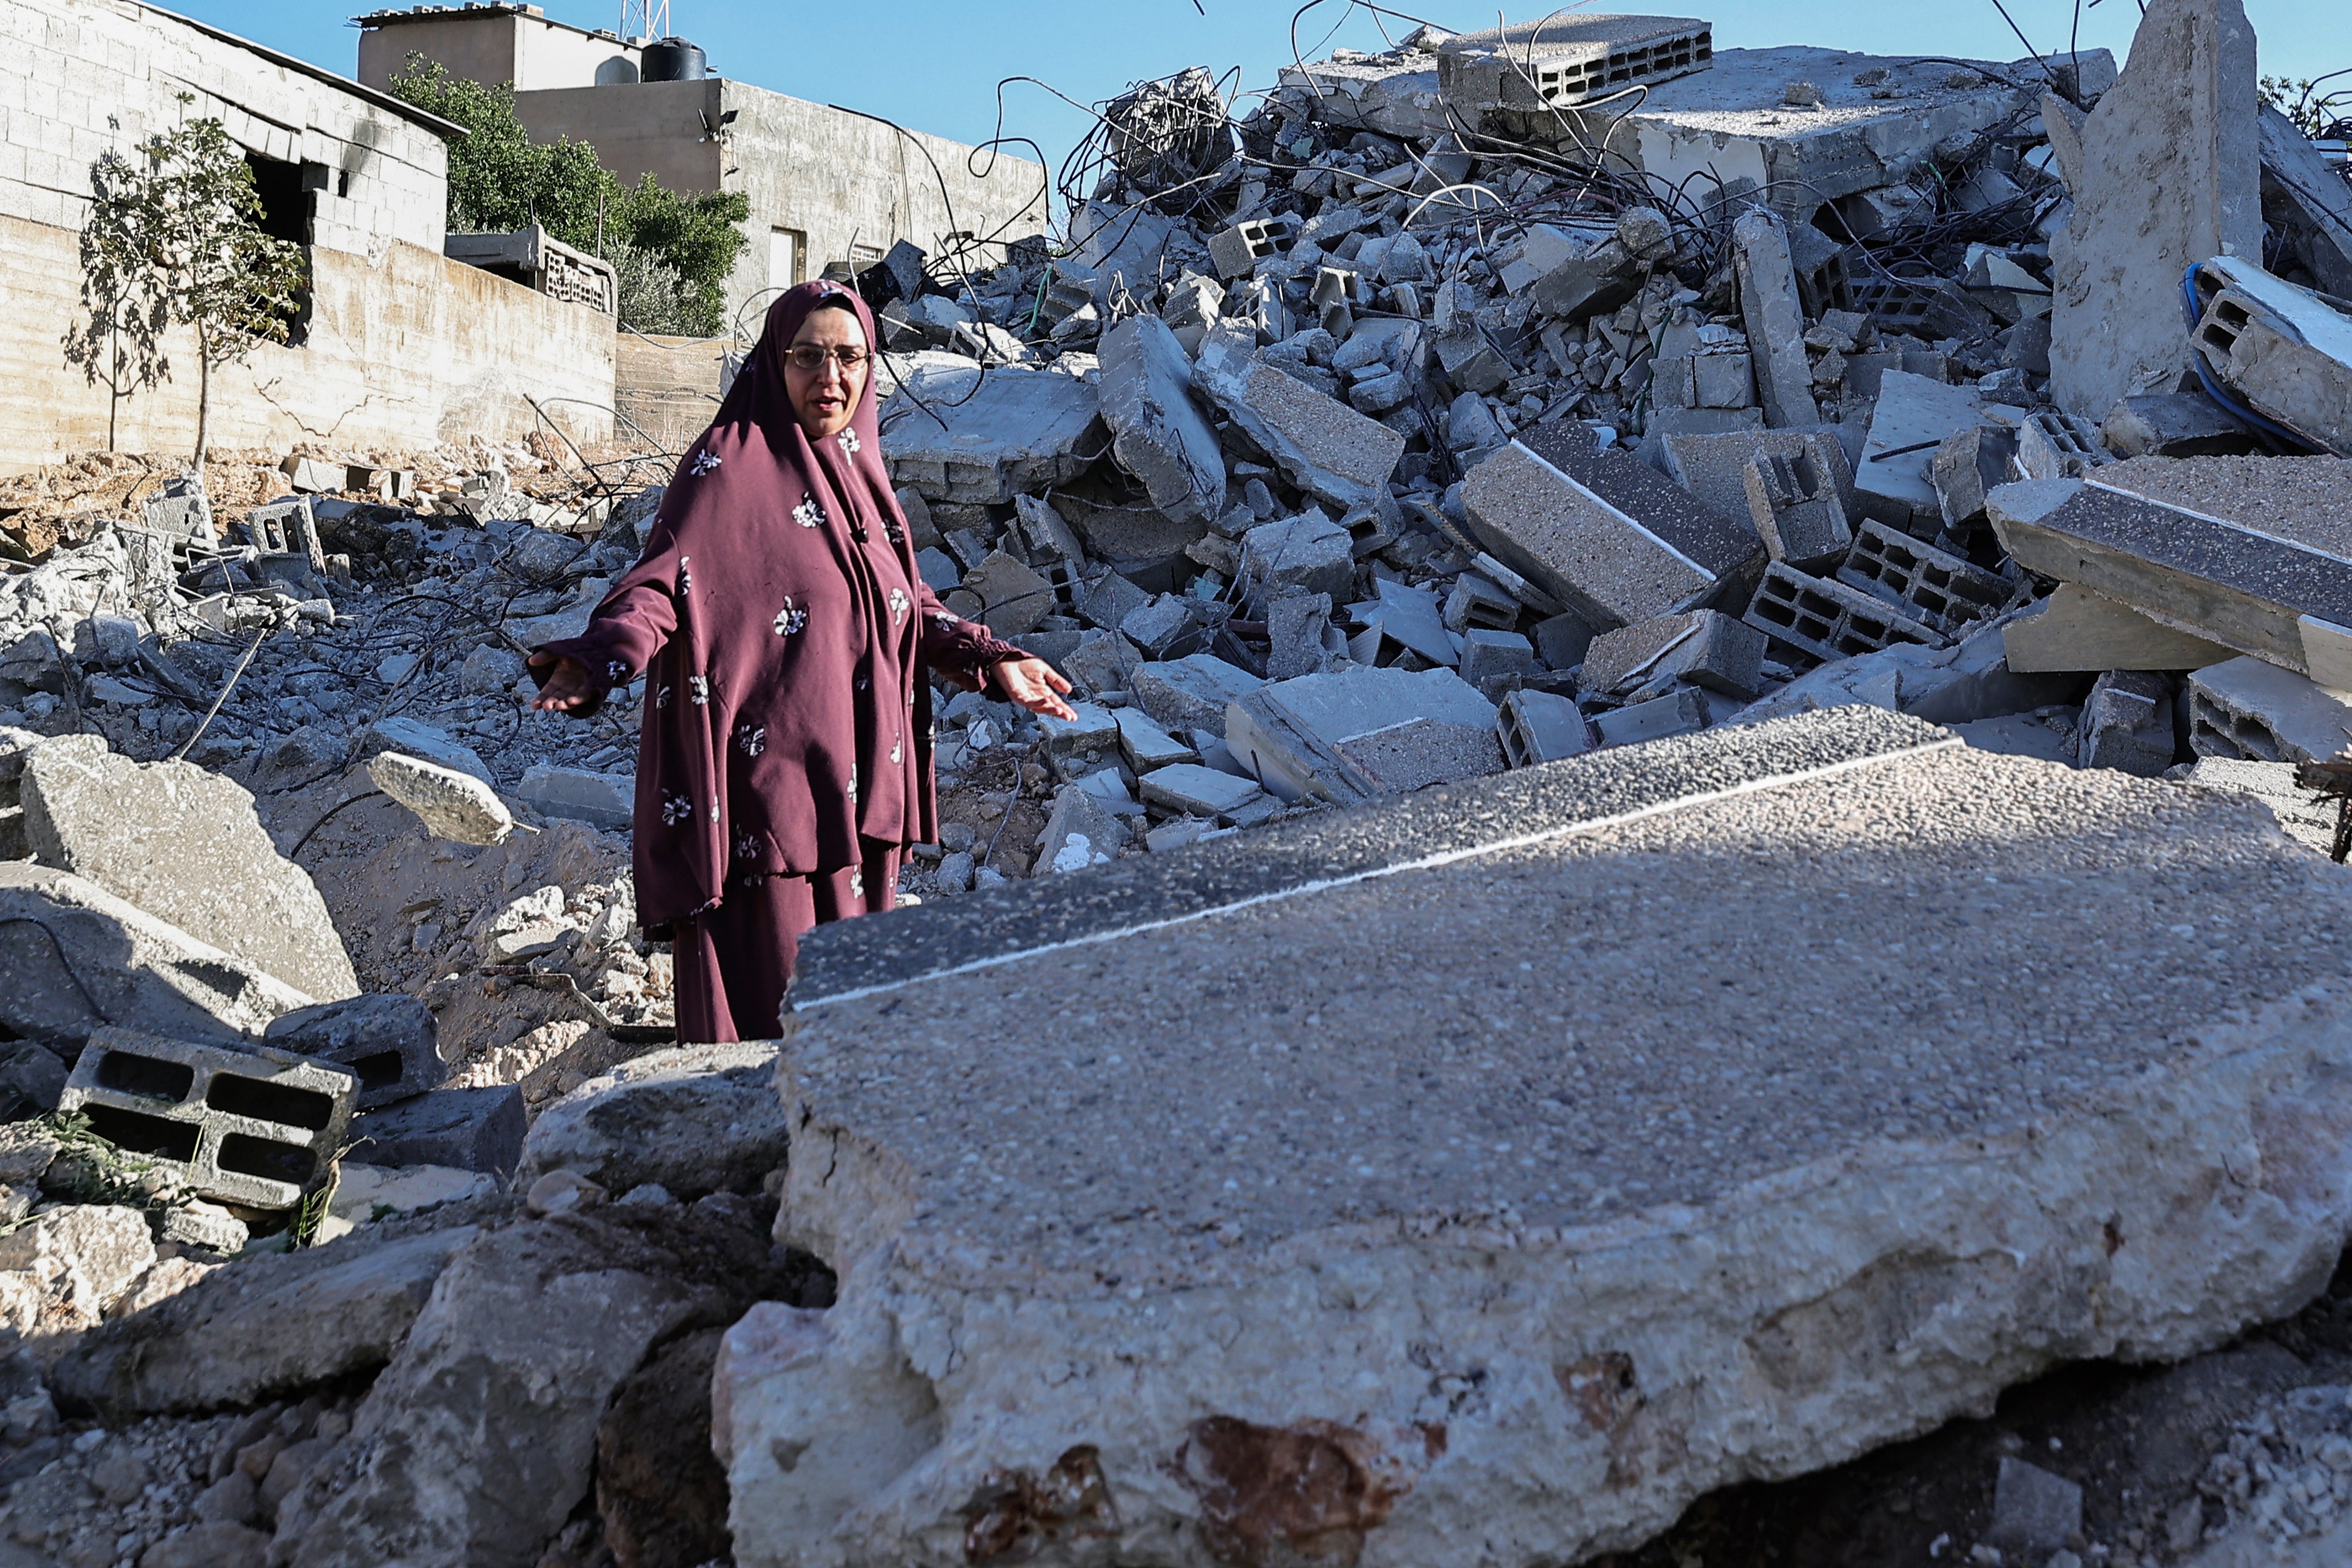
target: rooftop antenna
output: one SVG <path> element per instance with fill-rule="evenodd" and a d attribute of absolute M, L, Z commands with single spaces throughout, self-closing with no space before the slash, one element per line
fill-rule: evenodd
<path fill-rule="evenodd" d="M 633 43 L 639 44 L 670 35 L 669 0 L 623 0 L 621 35 Z"/>

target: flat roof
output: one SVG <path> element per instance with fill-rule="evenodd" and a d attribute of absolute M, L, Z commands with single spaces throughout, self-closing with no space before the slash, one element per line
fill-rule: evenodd
<path fill-rule="evenodd" d="M 468 4 L 450 5 L 425 5 L 404 9 L 380 11 L 353 17 L 352 22 L 364 28 L 499 15 L 524 16 L 547 26 L 574 32 L 583 37 L 609 39 L 627 47 L 636 47 L 610 28 L 588 29 L 546 16 L 540 6 L 517 0 L 474 0 Z"/>
<path fill-rule="evenodd" d="M 236 47 L 279 66 L 331 86 L 419 125 L 446 138 L 468 135 L 467 129 L 390 95 L 299 58 L 265 47 L 214 26 L 143 0 L 130 0 L 132 4 L 205 35 Z"/>

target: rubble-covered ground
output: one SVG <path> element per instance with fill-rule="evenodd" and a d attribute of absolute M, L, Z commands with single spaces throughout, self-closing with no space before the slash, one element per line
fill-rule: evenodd
<path fill-rule="evenodd" d="M 2314 144 L 2266 120 L 2140 150 L 2155 189 L 2206 162 L 2261 193 L 2261 234 L 2202 295 L 2279 330 L 2219 341 L 2164 318 L 2170 376 L 2100 364 L 2061 329 L 2136 85 L 2107 62 L 1879 60 L 1822 49 L 1729 51 L 1630 100 L 1548 109 L 1428 28 L 1389 53 L 1301 65 L 1253 107 L 1190 71 L 1122 98 L 1066 168 L 1068 232 L 978 274 L 902 247 L 858 279 L 885 322 L 887 455 L 931 585 L 1074 678 L 1076 723 L 941 692 L 941 833 L 905 873 L 908 900 L 1066 873 L 1441 783 L 1813 707 L 1864 702 L 1951 726 L 1973 745 L 2251 795 L 2322 852 L 2337 826 L 2326 765 L 2352 735 L 2350 363 L 2322 356 L 2272 373 L 2352 274 L 2352 195 Z M 708 1446 L 717 1335 L 758 1300 L 828 1304 L 824 1265 L 768 1243 L 784 1134 L 760 1053 L 669 1055 L 669 956 L 635 926 L 626 838 L 641 687 L 584 724 L 528 711 L 527 651 L 577 626 L 638 550 L 669 454 L 528 446 L 215 455 L 199 477 L 165 460 L 99 454 L 0 482 L 0 956 L 20 981 L 0 1002 L 3 1567 L 383 1562 L 391 1511 L 416 1561 L 693 1567 L 727 1560 L 726 1486 Z M 2009 1392 L 1997 1409 L 1838 1469 L 1711 1495 L 1623 1564 L 2324 1563 L 2352 1541 L 2352 1275 L 2296 1314 L 2174 1367 L 2073 1366 Z M 241 1168 L 184 1071 L 317 1095 L 320 1118 L 246 1103 L 280 1153 Z M 450 838 L 383 790 L 389 756 L 488 825 Z M 286 978 L 283 936 L 349 956 L 349 996 L 318 995 Z M 1707 137 L 1738 142 L 1763 178 L 1675 162 Z"/>

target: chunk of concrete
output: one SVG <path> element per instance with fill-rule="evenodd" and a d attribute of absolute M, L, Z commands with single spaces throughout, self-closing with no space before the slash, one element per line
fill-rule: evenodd
<path fill-rule="evenodd" d="M 2200 264 L 2190 277 L 2204 308 L 2192 340 L 2200 374 L 2217 380 L 2254 413 L 2287 429 L 2307 444 L 2341 455 L 2352 455 L 2352 317 L 2309 291 L 2273 277 L 2255 263 L 2233 256 L 2218 256 Z"/>
<path fill-rule="evenodd" d="M 1001 549 L 989 554 L 965 576 L 963 589 L 976 596 L 982 605 L 977 617 L 999 636 L 1014 637 L 1032 632 L 1055 609 L 1056 597 L 1052 584 L 1025 562 Z"/>
<path fill-rule="evenodd" d="M 356 1116 L 350 1133 L 357 1155 L 370 1164 L 390 1166 L 433 1165 L 505 1176 L 515 1171 L 524 1146 L 527 1123 L 521 1089 L 511 1084 L 460 1089 L 440 1089 Z"/>
<path fill-rule="evenodd" d="M 252 795 L 234 781 L 193 764 L 173 761 L 142 764 L 109 753 L 50 746 L 36 749 L 20 778 L 27 835 L 38 861 L 96 884 L 200 939 L 245 960 L 314 999 L 336 999 L 358 994 L 358 980 L 320 894 L 307 873 L 279 853 L 255 813 Z"/>
<path fill-rule="evenodd" d="M 1764 455 L 1792 460 L 1803 454 L 1816 465 L 1834 473 L 1842 507 L 1853 508 L 1853 471 L 1845 449 L 1833 432 L 1767 431 L 1756 429 L 1717 433 L 1673 432 L 1659 437 L 1658 456 L 1665 475 L 1717 513 L 1735 519 L 1748 516 L 1744 470 L 1748 461 Z"/>
<path fill-rule="evenodd" d="M 1640 744 L 1696 732 L 1706 727 L 1710 717 L 1708 706 L 1700 691 L 1683 687 L 1624 707 L 1608 710 L 1596 716 L 1591 723 L 1600 746 L 1612 747 Z"/>
<path fill-rule="evenodd" d="M 1986 1541 L 1999 1547 L 2034 1552 L 2058 1551 L 2083 1533 L 2083 1490 L 2078 1484 L 2013 1456 L 2003 1455 L 1999 1461 L 1992 1521 L 1985 1534 Z"/>
<path fill-rule="evenodd" d="M 1748 581 L 1764 553 L 1751 528 L 1717 513 L 1626 453 L 1598 450 L 1589 428 L 1570 422 L 1527 433 L 1481 463 L 1464 483 L 1463 504 L 1471 531 L 1480 544 L 1516 571 L 1598 629 L 1624 625 L 1698 606 Z"/>
<path fill-rule="evenodd" d="M 1228 705 L 1265 685 L 1265 681 L 1209 653 L 1197 653 L 1175 660 L 1137 664 L 1130 677 L 1130 689 L 1138 705 L 1153 720 L 1171 728 L 1202 730 L 1223 737 Z"/>
<path fill-rule="evenodd" d="M 1273 598 L 1265 609 L 1269 649 L 1266 670 L 1270 679 L 1279 680 L 1324 672 L 1335 657 L 1326 643 L 1331 628 L 1332 601 L 1329 594 L 1291 591 Z"/>
<path fill-rule="evenodd" d="M 1080 871 L 1108 863 L 1131 837 L 1127 827 L 1095 793 L 1076 783 L 1062 786 L 1055 793 L 1054 806 L 1039 841 L 1031 871 L 1032 876 Z"/>
<path fill-rule="evenodd" d="M 1445 104 L 1474 130 L 1502 110 L 1534 112 L 1571 108 L 1633 85 L 1654 86 L 1709 67 L 1713 59 L 1712 31 L 1707 22 L 1688 18 L 1639 16 L 1580 16 L 1573 14 L 1451 36 L 1436 48 L 1439 89 Z"/>
<path fill-rule="evenodd" d="M 1928 480 L 1938 499 L 1940 514 L 1945 528 L 1956 531 L 1985 526 L 1985 497 L 1990 492 L 2015 477 L 2011 465 L 2017 455 L 2018 437 L 2008 430 L 1974 423 L 1951 433 L 1937 448 L 1928 468 Z"/>
<path fill-rule="evenodd" d="M 1267 522 L 1250 528 L 1243 539 L 1244 577 L 1269 599 L 1288 592 L 1326 595 L 1337 602 L 1348 597 L 1355 577 L 1352 541 L 1348 530 L 1317 507 L 1296 517 Z"/>
<path fill-rule="evenodd" d="M 2102 425 L 2102 439 L 2116 456 L 2126 459 L 2147 455 L 2176 457 L 2254 454 L 2262 450 L 2257 439 L 2247 427 L 2201 392 L 2147 393 L 2118 399 Z"/>
<path fill-rule="evenodd" d="M 1368 506 L 1385 513 L 1394 505 L 1386 486 L 1407 444 L 1402 434 L 1213 337 L 1205 343 L 1193 377 L 1193 388 L 1221 407 L 1239 431 L 1255 444 L 1297 486 L 1343 513 Z"/>
<path fill-rule="evenodd" d="M 494 788 L 473 774 L 387 749 L 370 761 L 367 772 L 377 789 L 414 813 L 430 832 L 453 841 L 487 846 L 502 842 L 513 830 L 513 817 Z"/>
<path fill-rule="evenodd" d="M 772 1087 L 776 1050 L 772 1041 L 683 1047 L 640 1057 L 587 1082 L 541 1112 L 525 1143 L 518 1186 L 557 1169 L 573 1170 L 616 1195 L 650 1182 L 688 1201 L 718 1191 L 753 1193 L 785 1161 L 787 1117 Z"/>
<path fill-rule="evenodd" d="M 494 789 L 496 780 L 477 752 L 455 740 L 447 732 L 410 718 L 397 716 L 378 720 L 361 736 L 363 757 L 388 750 L 404 753 L 472 776 Z"/>
<path fill-rule="evenodd" d="M 1811 371 L 1803 340 L 1806 328 L 1786 230 L 1780 219 L 1765 209 L 1750 207 L 1735 220 L 1732 232 L 1742 310 L 1754 366 L 1756 389 L 1769 425 L 1782 428 L 1814 424 L 1821 415 L 1812 397 Z"/>
<path fill-rule="evenodd" d="M 357 1107 L 363 1110 L 408 1099 L 439 1087 L 448 1075 L 448 1065 L 439 1056 L 436 1017 L 424 1000 L 405 995 L 369 994 L 290 1011 L 272 1020 L 265 1032 L 265 1041 L 277 1049 L 348 1067 L 359 1079 Z"/>
<path fill-rule="evenodd" d="M 1209 817 L 1230 817 L 1264 795 L 1257 783 L 1194 763 L 1171 766 L 1142 776 L 1139 786 L 1145 800 L 1192 815 Z"/>
<path fill-rule="evenodd" d="M 1931 476 L 1935 457 L 1946 438 L 1981 422 L 1981 394 L 1974 389 L 1956 387 L 1904 371 L 1886 371 L 1854 480 L 1857 505 L 1864 513 L 1921 537 L 1933 537 L 1942 521 L 1942 501 Z"/>
<path fill-rule="evenodd" d="M 0 1276 L 23 1288 L 0 1288 L 0 1324 L 26 1339 L 39 1341 L 91 1329 L 156 1260 L 145 1216 L 139 1209 L 106 1205 L 70 1205 L 51 1209 L 0 1237 Z"/>
<path fill-rule="evenodd" d="M 1103 445 L 1097 387 L 1076 376 L 1005 365 L 983 370 L 972 361 L 938 354 L 917 362 L 880 412 L 893 484 L 914 488 L 931 503 L 1004 505 L 1018 494 L 1038 494 L 1076 478 Z"/>
<path fill-rule="evenodd" d="M 1480 628 L 1466 632 L 1458 672 L 1465 682 L 1492 695 L 1499 695 L 1502 683 L 1524 678 L 1536 671 L 1536 653 L 1531 641 L 1517 632 Z"/>
<path fill-rule="evenodd" d="M 1516 768 L 1580 756 L 1593 747 L 1590 727 L 1573 700 L 1555 694 L 1523 688 L 1507 695 L 1499 705 L 1498 724 L 1507 761 Z"/>
<path fill-rule="evenodd" d="M 779 1233 L 838 1269 L 840 1300 L 821 1318 L 771 1310 L 736 1333 L 717 1375 L 737 1562 L 752 1568 L 912 1560 L 967 1527 L 972 1498 L 1049 1481 L 1075 1431 L 1090 1437 L 1060 1496 L 1116 1498 L 1120 1540 L 1169 1541 L 1137 1561 L 1188 1564 L 1200 1532 L 1420 1566 L 1585 1559 L 1661 1530 L 1695 1498 L 1746 1476 L 1819 1470 L 1971 1408 L 2065 1359 L 2171 1359 L 2212 1346 L 2324 1290 L 2352 1220 L 2352 964 L 2336 936 L 2352 885 L 2241 804 L 2155 782 L 1990 755 L 1891 715 L 1847 712 L 1660 741 L 1251 837 L 1254 879 L 1213 844 L 1097 883 L 1087 904 L 1051 887 L 916 910 L 929 967 L 799 1001 L 778 1084 L 798 1115 Z M 1433 1403 L 1426 1364 L 1475 1368 L 1521 1397 Z M 1950 989 L 1954 972 L 2035 977 L 2032 1000 L 1995 1009 Z M 876 936 L 828 928 L 811 940 L 815 977 Z M 2100 988 L 2064 984 L 2063 953 L 2120 961 Z M 2291 1186 L 2233 1183 L 2255 1156 L 2309 1174 Z M 2184 921 L 2180 878 L 2222 866 Z M 2256 945 L 2216 937 L 2247 920 L 2277 936 Z M 1150 1007 L 1106 1013 L 1104 994 L 1150 995 Z M 1935 962 L 1889 943 L 1926 930 Z M 1082 1070 L 1084 1095 L 1037 1092 Z M 1231 874 L 1205 910 L 1192 890 Z"/>
<path fill-rule="evenodd" d="M 2034 612 L 2005 621 L 2002 629 L 2009 667 L 2017 673 L 2191 670 L 2223 662 L 2232 655 L 2230 649 L 2154 620 L 2125 604 L 2073 583 L 2062 583 Z"/>
<path fill-rule="evenodd" d="M 1855 532 L 1854 542 L 1835 575 L 1840 581 L 1882 599 L 1916 621 L 1943 633 L 1953 633 L 1967 622 L 1985 617 L 2005 605 L 2016 589 L 2007 579 L 1877 520 L 1866 519 Z"/>
<path fill-rule="evenodd" d="M 2145 777 L 2158 777 L 2173 765 L 2176 749 L 2175 690 L 2172 681 L 2147 672 L 2111 671 L 2101 675 L 2084 702 L 2078 723 L 2076 764 L 2087 768 L 2111 768 Z"/>
<path fill-rule="evenodd" d="M 205 943 L 77 876 L 26 862 L 0 862 L 0 1025 L 19 1036 L 62 1045 L 78 1042 L 110 1022 L 178 1038 L 236 1040 L 257 1036 L 270 1019 L 314 999 L 247 961 Z"/>
<path fill-rule="evenodd" d="M 1143 482 L 1155 507 L 1171 518 L 1205 525 L 1223 514 L 1225 502 L 1225 464 L 1215 433 L 1191 399 L 1192 363 L 1172 331 L 1159 317 L 1129 317 L 1105 335 L 1100 345 L 1102 413 L 1113 434 L 1113 454 L 1120 465 Z"/>
<path fill-rule="evenodd" d="M 1853 546 L 1853 533 L 1847 518 L 1834 472 L 1825 470 L 1810 451 L 1801 450 L 1790 457 L 1762 454 L 1748 460 L 1743 473 L 1747 513 L 1771 558 L 1800 570 L 1815 571 L 1834 566 Z"/>
<path fill-rule="evenodd" d="M 1987 627 L 1951 645 L 1938 648 L 1904 642 L 1821 665 L 1736 715 L 1738 722 L 1749 723 L 1846 705 L 1874 706 L 1955 727 L 2075 702 L 2084 691 L 2079 676 L 2017 674 L 2007 667 L 2000 628 Z"/>
<path fill-rule="evenodd" d="M 2340 298 L 2352 297 L 2352 193 L 2318 149 L 2282 111 L 2265 102 L 2257 113 L 2264 219 L 2284 230 L 2288 247 L 2312 274 L 2320 290 Z"/>
<path fill-rule="evenodd" d="M 1271 792 L 1287 801 L 1307 797 L 1345 803 L 1498 771 L 1503 767 L 1495 706 L 1450 669 L 1411 672 L 1392 667 L 1351 669 L 1270 685 L 1229 704 L 1223 735 L 1236 760 Z"/>
<path fill-rule="evenodd" d="M 633 822 L 635 789 L 635 775 L 607 773 L 537 762 L 528 768 L 515 789 L 515 799 L 544 817 L 582 821 L 608 831 L 627 831 Z"/>
<path fill-rule="evenodd" d="M 1699 611 L 1623 628 L 1594 639 L 1586 652 L 1580 688 L 1592 693 L 1623 695 L 1654 684 L 1685 681 L 1733 696 L 1753 697 L 1759 686 L 1766 638 L 1759 630 L 1714 611 Z"/>
<path fill-rule="evenodd" d="M 383 1366 L 398 1347 L 448 1260 L 478 1233 L 468 1224 L 392 1239 L 360 1238 L 275 1256 L 253 1258 L 216 1271 L 164 1301 L 87 1334 L 51 1372 L 57 1393 L 117 1418 L 251 1406 Z"/>
<path fill-rule="evenodd" d="M 1351 607 L 1358 620 L 1378 627 L 1384 641 L 1406 649 L 1434 665 L 1455 665 L 1460 654 L 1453 638 L 1449 635 L 1435 595 L 1432 591 L 1381 577 L 1373 582 L 1377 599 L 1370 604 Z"/>
<path fill-rule="evenodd" d="M 2334 759 L 2352 748 L 2352 693 L 2323 686 L 2299 674 L 2253 658 L 2239 657 L 2193 673 L 2188 679 L 2191 747 L 2200 756 L 2269 761 L 2307 762 Z"/>
<path fill-rule="evenodd" d="M 1777 561 L 1769 564 L 1743 620 L 1769 637 L 1818 661 L 1835 662 L 1903 644 L 1939 648 L 1947 640 L 1939 631 L 1919 621 L 1905 608 L 1834 578 L 1818 578 L 1794 571 Z"/>
<path fill-rule="evenodd" d="M 2205 258 L 2230 255 L 2260 262 L 2263 236 L 2255 36 L 2238 0 L 2152 0 L 2138 23 L 2127 68 L 2080 128 L 2081 173 L 2069 183 L 2072 212 L 2053 243 L 2052 395 L 2063 408 L 2086 422 L 2102 419 L 2119 397 L 2170 389 L 2187 365 L 2179 304 L 2183 272 Z"/>
<path fill-rule="evenodd" d="M 1126 707 L 1116 710 L 1113 716 L 1118 734 L 1118 746 L 1129 767 L 1139 774 L 1160 768 L 1196 759 L 1195 748 L 1176 738 L 1139 707 Z"/>

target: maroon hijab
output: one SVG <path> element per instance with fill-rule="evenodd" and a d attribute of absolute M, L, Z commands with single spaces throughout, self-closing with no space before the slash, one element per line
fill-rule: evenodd
<path fill-rule="evenodd" d="M 935 831 L 927 665 L 975 674 L 1020 651 L 948 612 L 923 584 L 881 454 L 872 366 L 849 426 L 834 438 L 812 441 L 794 414 L 785 385 L 786 350 L 814 309 L 848 308 L 876 344 L 874 318 L 856 293 L 825 281 L 792 288 L 771 307 L 762 335 L 708 433 L 688 452 L 665 496 L 640 559 L 600 605 L 583 637 L 547 644 L 545 651 L 582 660 L 612 685 L 647 675 L 635 817 L 635 897 L 649 929 L 718 905 L 730 883 L 776 874 L 808 874 L 861 864 L 869 846 L 929 841 Z"/>

